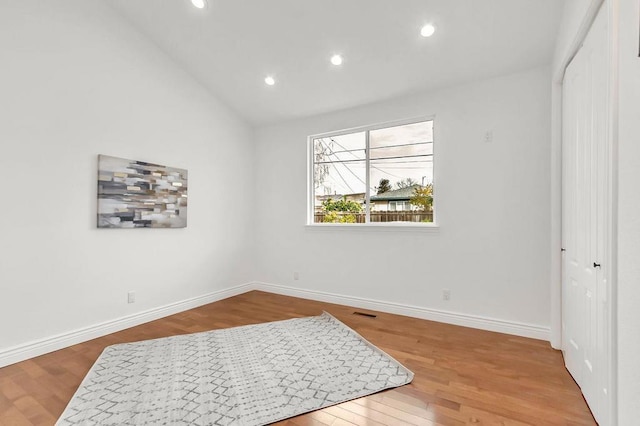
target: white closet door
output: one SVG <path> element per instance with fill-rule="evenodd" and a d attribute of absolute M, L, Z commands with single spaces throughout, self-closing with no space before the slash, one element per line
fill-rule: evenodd
<path fill-rule="evenodd" d="M 582 384 L 582 375 L 583 329 L 580 324 L 583 316 L 580 309 L 583 298 L 582 279 L 581 272 L 585 267 L 580 261 L 578 247 L 578 235 L 579 231 L 578 216 L 579 205 L 578 194 L 578 167 L 580 163 L 578 156 L 578 140 L 582 133 L 579 124 L 579 119 L 582 114 L 579 110 L 584 103 L 584 93 L 582 89 L 584 85 L 584 68 L 581 52 L 578 53 L 567 69 L 565 75 L 563 89 L 563 217 L 562 225 L 563 235 L 563 273 L 562 306 L 563 349 L 565 362 L 567 368 L 578 384 Z"/>
<path fill-rule="evenodd" d="M 590 355 L 597 362 L 595 384 L 587 398 L 593 401 L 593 411 L 598 421 L 603 425 L 607 424 L 610 414 L 610 401 L 609 390 L 610 382 L 611 350 L 609 294 L 610 290 L 607 278 L 611 269 L 611 244 L 612 224 L 609 213 L 612 202 L 610 197 L 611 177 L 611 121 L 609 82 L 610 76 L 609 65 L 608 23 L 606 2 L 597 17 L 587 41 L 593 46 L 591 53 L 593 98 L 592 109 L 592 132 L 593 136 L 592 157 L 594 196 L 594 235 L 595 244 L 594 259 L 595 285 L 592 333 L 589 345 L 592 351 Z"/>
<path fill-rule="evenodd" d="M 562 309 L 563 349 L 566 366 L 580 387 L 597 421 L 608 417 L 608 403 L 607 390 L 609 361 L 608 357 L 609 337 L 607 285 L 603 269 L 611 266 L 602 263 L 608 254 L 608 220 L 606 207 L 609 203 L 608 182 L 609 110 L 608 37 L 606 9 L 602 7 L 582 46 L 566 70 L 563 86 L 563 215 L 562 221 L 563 237 L 563 268 Z"/>

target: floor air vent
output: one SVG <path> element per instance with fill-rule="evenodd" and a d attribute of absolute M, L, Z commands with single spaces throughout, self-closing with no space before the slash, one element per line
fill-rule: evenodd
<path fill-rule="evenodd" d="M 353 312 L 354 315 L 358 315 L 367 317 L 372 318 L 376 318 L 377 316 L 377 315 L 366 313 L 355 311 L 357 312 Z"/>

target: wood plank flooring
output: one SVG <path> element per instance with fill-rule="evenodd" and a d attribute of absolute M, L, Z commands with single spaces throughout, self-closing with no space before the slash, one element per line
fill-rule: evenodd
<path fill-rule="evenodd" d="M 132 328 L 0 369 L 0 425 L 53 425 L 92 365 L 105 347 L 113 344 L 319 314 L 324 310 L 332 314 L 416 373 L 414 381 L 409 385 L 355 400 L 280 422 L 279 425 L 510 425 L 595 425 L 594 420 L 576 384 L 564 368 L 560 352 L 552 350 L 547 342 L 376 312 L 376 318 L 353 315 L 359 309 L 254 291 Z"/>

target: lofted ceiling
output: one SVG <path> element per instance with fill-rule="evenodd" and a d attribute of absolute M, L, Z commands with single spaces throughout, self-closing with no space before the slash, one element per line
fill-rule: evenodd
<path fill-rule="evenodd" d="M 107 0 L 123 17 L 134 25 L 217 97 L 253 125 L 272 123 L 367 104 L 408 94 L 501 75 L 550 63 L 563 2 L 559 0 L 209 0 L 206 9 L 196 9 L 189 0 Z M 437 30 L 431 38 L 423 38 L 419 29 L 426 23 L 433 23 Z M 343 55 L 344 63 L 337 68 L 328 59 L 336 53 Z M 275 86 L 267 86 L 263 80 L 269 74 L 277 80 Z"/>

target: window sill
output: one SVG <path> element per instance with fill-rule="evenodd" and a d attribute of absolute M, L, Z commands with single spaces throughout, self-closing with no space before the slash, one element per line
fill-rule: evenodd
<path fill-rule="evenodd" d="M 437 224 L 396 223 L 392 224 L 384 223 L 354 224 L 335 223 L 318 223 L 305 225 L 306 230 L 333 231 L 359 231 L 402 232 L 434 233 L 438 233 L 440 228 Z"/>

